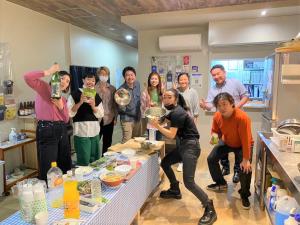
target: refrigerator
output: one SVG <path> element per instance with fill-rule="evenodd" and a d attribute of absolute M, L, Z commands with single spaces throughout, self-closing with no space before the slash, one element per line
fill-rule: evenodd
<path fill-rule="evenodd" d="M 295 53 L 276 53 L 269 56 L 265 58 L 264 67 L 264 84 L 263 88 L 264 92 L 264 99 L 266 106 L 265 110 L 262 114 L 262 124 L 261 131 L 271 132 L 271 127 L 276 127 L 281 120 L 289 119 L 293 118 L 300 119 L 300 84 L 283 84 L 281 81 L 281 67 L 283 63 L 300 64 L 300 51 Z"/>

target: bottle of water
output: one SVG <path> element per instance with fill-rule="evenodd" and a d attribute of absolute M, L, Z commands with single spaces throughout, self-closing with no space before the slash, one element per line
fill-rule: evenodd
<path fill-rule="evenodd" d="M 101 203 L 102 201 L 101 187 L 101 183 L 98 177 L 94 176 L 91 182 L 91 191 L 92 199 L 98 203 Z"/>
<path fill-rule="evenodd" d="M 276 195 L 277 187 L 274 185 L 272 185 L 270 194 L 270 198 L 269 207 L 270 211 L 274 211 L 274 206 L 276 199 Z"/>
<path fill-rule="evenodd" d="M 51 165 L 51 167 L 47 173 L 47 177 L 48 187 L 50 189 L 54 188 L 63 184 L 62 174 L 63 176 L 63 174 L 60 168 L 58 167 L 56 162 L 52 162 Z"/>

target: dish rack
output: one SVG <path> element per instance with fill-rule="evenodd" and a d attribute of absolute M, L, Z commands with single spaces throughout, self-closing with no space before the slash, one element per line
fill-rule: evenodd
<path fill-rule="evenodd" d="M 300 153 L 300 135 L 295 135 L 281 134 L 277 132 L 277 128 L 271 128 L 272 134 L 273 132 L 273 137 L 270 137 L 271 141 L 277 146 L 280 151 L 293 152 Z"/>

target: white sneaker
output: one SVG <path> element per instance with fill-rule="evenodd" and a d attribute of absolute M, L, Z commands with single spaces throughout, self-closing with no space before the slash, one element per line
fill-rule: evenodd
<path fill-rule="evenodd" d="M 178 172 L 182 172 L 183 170 L 183 163 L 179 163 L 177 169 Z"/>

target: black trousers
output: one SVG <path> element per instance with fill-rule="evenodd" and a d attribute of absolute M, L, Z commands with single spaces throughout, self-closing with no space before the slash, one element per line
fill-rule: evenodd
<path fill-rule="evenodd" d="M 177 183 L 178 182 L 175 175 L 171 165 L 175 164 L 179 162 L 183 162 L 183 179 L 185 187 L 195 195 L 201 202 L 204 207 L 206 206 L 208 201 L 208 197 L 206 193 L 196 184 L 194 180 L 197 163 L 201 151 L 198 139 L 179 140 L 178 138 L 176 148 L 170 152 L 162 159 L 161 166 L 169 180 L 171 184 Z"/>
<path fill-rule="evenodd" d="M 112 142 L 113 131 L 114 127 L 114 118 L 111 123 L 106 125 L 103 125 L 103 120 L 101 120 L 100 125 L 100 131 L 99 136 L 101 140 L 102 135 L 103 136 L 102 143 L 103 141 L 102 154 L 108 151 L 106 150 L 111 146 Z"/>
<path fill-rule="evenodd" d="M 228 152 L 227 154 L 223 156 L 220 160 L 220 162 L 224 169 L 229 170 L 230 170 L 230 162 L 228 158 Z M 235 173 L 239 173 L 240 171 L 240 167 L 236 156 L 235 154 L 235 158 L 234 171 Z"/>
<path fill-rule="evenodd" d="M 51 162 L 57 162 L 57 165 L 62 171 L 64 173 L 71 169 L 72 162 L 71 159 L 71 149 L 67 132 L 67 126 L 64 122 L 58 121 L 39 121 L 37 127 L 36 133 L 37 145 L 37 149 L 39 168 L 39 179 L 47 181 L 47 173 L 51 166 Z"/>
<path fill-rule="evenodd" d="M 222 157 L 230 152 L 233 152 L 237 161 L 236 161 L 239 165 L 242 161 L 243 157 L 242 148 L 232 148 L 224 144 L 217 144 L 213 149 L 209 155 L 207 159 L 209 170 L 212 178 L 214 182 L 221 185 L 222 184 L 226 184 L 226 181 L 223 176 L 220 168 L 219 161 Z M 239 192 L 242 198 L 244 197 L 248 197 L 251 195 L 250 190 L 252 172 L 248 173 L 244 173 L 241 169 L 240 174 L 240 180 L 241 188 Z M 251 150 L 251 156 L 252 154 L 252 148 Z"/>

